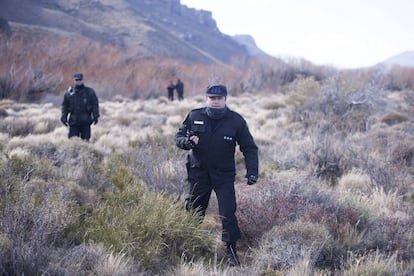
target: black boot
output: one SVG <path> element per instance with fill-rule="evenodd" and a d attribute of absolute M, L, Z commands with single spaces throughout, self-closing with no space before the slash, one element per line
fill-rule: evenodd
<path fill-rule="evenodd" d="M 226 250 L 226 252 L 228 260 L 228 265 L 231 266 L 236 266 L 240 265 L 240 262 L 237 254 L 236 249 L 235 243 L 227 243 Z"/>
<path fill-rule="evenodd" d="M 186 211 L 189 211 L 190 209 L 190 199 L 188 198 L 186 198 L 184 202 L 184 207 Z"/>

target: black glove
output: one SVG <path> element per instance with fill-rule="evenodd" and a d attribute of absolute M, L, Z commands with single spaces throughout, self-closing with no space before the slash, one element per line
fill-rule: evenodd
<path fill-rule="evenodd" d="M 68 126 L 67 120 L 66 116 L 62 116 L 60 120 L 61 120 L 62 123 L 66 126 Z"/>
<path fill-rule="evenodd" d="M 249 175 L 247 178 L 247 183 L 248 185 L 252 185 L 256 183 L 258 179 L 258 176 L 253 175 Z"/>
<path fill-rule="evenodd" d="M 188 138 L 187 139 L 185 142 L 185 147 L 189 149 L 193 149 L 196 145 L 195 142 Z"/>
<path fill-rule="evenodd" d="M 98 117 L 95 117 L 93 120 L 93 124 L 96 125 L 98 122 Z"/>

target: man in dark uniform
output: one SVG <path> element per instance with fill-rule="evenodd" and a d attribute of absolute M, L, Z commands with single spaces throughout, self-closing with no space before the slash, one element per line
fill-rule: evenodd
<path fill-rule="evenodd" d="M 167 95 L 169 100 L 172 101 L 174 100 L 174 89 L 176 88 L 173 82 L 174 81 L 170 81 L 168 86 L 167 87 Z"/>
<path fill-rule="evenodd" d="M 177 91 L 178 100 L 180 101 L 184 99 L 184 83 L 179 79 L 178 79 L 176 84 L 175 87 Z"/>
<path fill-rule="evenodd" d="M 91 134 L 91 123 L 97 124 L 99 116 L 99 104 L 98 99 L 93 89 L 84 85 L 82 73 L 76 73 L 73 78 L 74 82 L 74 86 L 69 87 L 64 96 L 62 107 L 61 121 L 65 126 L 69 126 L 69 132 L 68 137 L 70 138 L 76 136 L 84 140 L 89 141 Z"/>
<path fill-rule="evenodd" d="M 189 197 L 186 201 L 186 210 L 194 209 L 204 216 L 209 203 L 211 192 L 215 192 L 218 200 L 219 214 L 222 221 L 222 239 L 226 244 L 226 251 L 229 265 L 234 266 L 240 264 L 236 251 L 236 241 L 241 237 L 236 215 L 236 201 L 234 184 L 236 172 L 235 163 L 235 148 L 238 143 L 245 160 L 247 184 L 251 185 L 255 184 L 258 178 L 258 148 L 249 130 L 245 119 L 239 114 L 229 109 L 226 104 L 227 90 L 224 85 L 212 85 L 207 88 L 206 95 L 207 106 L 190 111 L 178 131 L 175 138 L 177 147 L 186 150 L 193 150 L 188 156 L 187 166 L 190 189 Z"/>

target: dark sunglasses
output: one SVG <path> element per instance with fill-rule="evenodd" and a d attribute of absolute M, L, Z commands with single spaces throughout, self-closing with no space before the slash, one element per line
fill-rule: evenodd
<path fill-rule="evenodd" d="M 75 81 L 82 81 L 82 79 L 75 79 Z"/>

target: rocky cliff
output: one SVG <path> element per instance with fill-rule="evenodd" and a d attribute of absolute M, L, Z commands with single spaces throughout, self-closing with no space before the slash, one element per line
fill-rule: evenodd
<path fill-rule="evenodd" d="M 235 56 L 247 56 L 259 52 L 251 49 L 252 42 L 246 44 L 220 32 L 210 11 L 198 10 L 182 5 L 179 0 L 160 0 L 156 1 L 142 0 L 2 0 L 0 12 L 0 18 L 7 21 L 7 25 L 4 21 L 1 26 L 10 26 L 11 31 L 29 27 L 29 32 L 37 29 L 62 35 L 75 35 L 87 37 L 91 39 L 119 45 L 123 47 L 138 47 L 142 49 L 145 56 L 159 56 L 175 58 L 188 62 L 219 63 L 227 63 Z"/>

